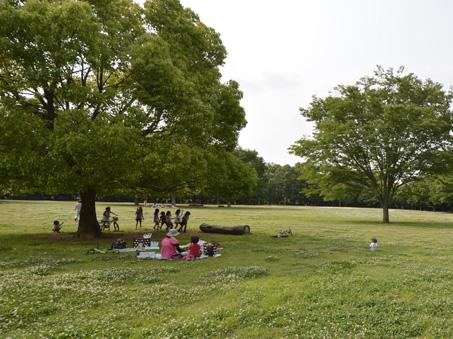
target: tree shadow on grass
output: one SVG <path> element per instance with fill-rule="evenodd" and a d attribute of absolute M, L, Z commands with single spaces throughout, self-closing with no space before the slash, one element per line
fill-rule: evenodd
<path fill-rule="evenodd" d="M 412 227 L 430 229 L 453 229 L 453 222 L 449 222 L 445 221 L 441 222 L 432 221 L 434 222 L 420 221 L 400 221 L 390 222 L 389 224 L 385 224 L 381 222 L 376 221 L 364 220 L 351 220 L 347 221 L 341 221 L 341 224 L 348 224 L 361 225 L 365 227 L 371 227 L 369 226 L 377 227 L 375 226 L 382 227 Z"/>
<path fill-rule="evenodd" d="M 146 233 L 152 233 L 152 241 L 160 242 L 164 238 L 166 233 L 163 229 L 159 231 L 137 231 L 103 232 L 100 237 L 77 237 L 76 232 L 48 233 L 20 234 L 0 234 L 0 243 L 10 246 L 21 247 L 48 245 L 85 245 L 105 247 L 110 247 L 113 242 L 119 238 L 120 238 L 126 241 L 128 247 L 132 247 L 133 239 L 142 236 Z M 178 238 L 185 241 L 187 237 L 189 242 L 191 236 L 197 232 L 189 231 L 186 233 L 182 233 Z"/>

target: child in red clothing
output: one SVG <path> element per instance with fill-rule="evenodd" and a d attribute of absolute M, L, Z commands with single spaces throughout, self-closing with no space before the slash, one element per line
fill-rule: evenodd
<path fill-rule="evenodd" d="M 199 239 L 199 237 L 197 236 L 192 236 L 191 239 L 191 243 L 188 248 L 188 253 L 184 258 L 184 260 L 192 260 L 197 258 L 200 257 L 201 253 L 201 248 L 199 244 L 198 245 Z"/>

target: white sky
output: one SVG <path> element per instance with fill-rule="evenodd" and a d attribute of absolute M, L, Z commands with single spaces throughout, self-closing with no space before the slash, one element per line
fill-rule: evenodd
<path fill-rule="evenodd" d="M 268 162 L 283 164 L 293 164 L 301 159 L 288 154 L 287 148 L 295 141 L 304 135 L 310 134 L 311 128 L 299 113 L 299 107 L 306 107 L 313 95 L 324 96 L 338 84 L 351 84 L 364 75 L 370 75 L 378 64 L 388 68 L 401 66 L 423 78 L 429 77 L 449 87 L 453 81 L 453 1 L 443 0 L 217 0 L 181 0 L 182 4 L 198 13 L 202 21 L 220 33 L 228 54 L 222 73 L 225 80 L 236 79 L 245 95 L 242 104 L 246 111 L 247 127 L 241 131 L 239 143 L 243 148 L 254 149 Z"/>

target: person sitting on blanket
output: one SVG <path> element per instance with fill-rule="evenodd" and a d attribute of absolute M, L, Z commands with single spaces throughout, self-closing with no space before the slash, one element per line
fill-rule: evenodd
<path fill-rule="evenodd" d="M 53 226 L 52 231 L 54 232 L 58 232 L 56 233 L 60 232 L 61 228 L 62 228 L 63 222 L 61 223 L 57 220 L 56 219 L 53 223 Z"/>
<path fill-rule="evenodd" d="M 170 229 L 161 243 L 161 258 L 169 260 L 170 259 L 178 259 L 183 258 L 181 254 L 182 250 L 179 246 L 179 242 L 176 238 L 176 236 L 180 234 L 176 229 Z"/>
<path fill-rule="evenodd" d="M 193 260 L 200 257 L 201 255 L 201 247 L 199 244 L 199 240 L 200 240 L 198 236 L 192 236 L 191 239 L 191 243 L 188 247 L 188 253 L 183 259 L 188 261 L 189 260 Z"/>

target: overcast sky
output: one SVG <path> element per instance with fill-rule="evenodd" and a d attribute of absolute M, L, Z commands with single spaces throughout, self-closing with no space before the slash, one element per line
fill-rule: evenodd
<path fill-rule="evenodd" d="M 326 96 L 337 84 L 352 84 L 362 76 L 372 74 L 377 65 L 397 68 L 401 66 L 423 78 L 429 77 L 450 88 L 453 78 L 453 1 L 443 0 L 265 0 L 181 0 L 182 4 L 198 13 L 202 21 L 220 33 L 228 54 L 222 73 L 225 80 L 233 79 L 238 81 L 244 94 L 242 104 L 246 111 L 247 127 L 241 131 L 239 143 L 243 148 L 254 149 L 268 162 L 283 164 L 293 164 L 300 159 L 288 154 L 287 148 L 303 135 L 311 134 L 311 126 L 299 115 L 299 107 L 306 107 L 313 95 Z"/>

